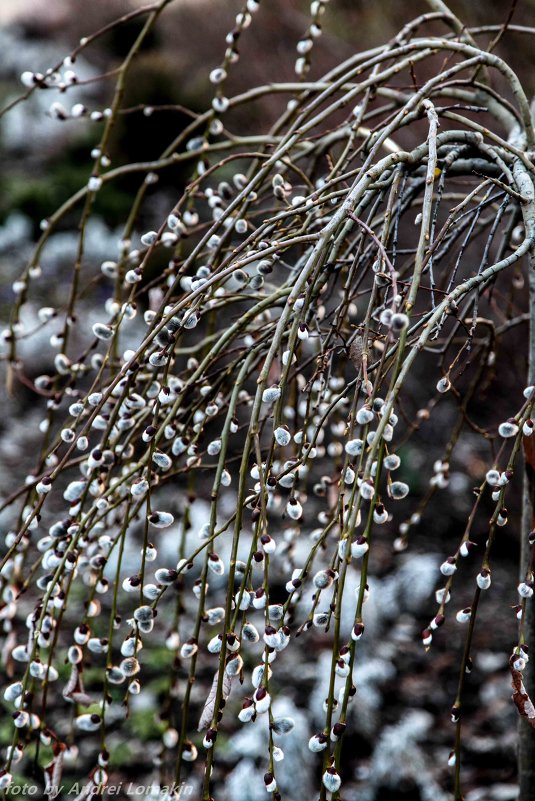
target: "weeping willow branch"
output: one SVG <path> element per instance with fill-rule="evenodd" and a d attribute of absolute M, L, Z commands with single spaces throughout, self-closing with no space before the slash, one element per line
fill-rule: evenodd
<path fill-rule="evenodd" d="M 100 77 L 115 82 L 109 102 L 100 112 L 77 108 L 75 116 L 102 123 L 87 183 L 48 215 L 18 280 L 2 351 L 9 391 L 33 390 L 40 417 L 16 479 L 0 505 L 9 530 L 0 563 L 1 619 L 10 740 L 0 781 L 3 798 L 23 776 L 41 772 L 58 783 L 69 756 L 84 787 L 78 798 L 105 791 L 117 761 L 117 732 L 126 741 L 155 671 L 166 673 L 158 719 L 157 779 L 172 800 L 186 779 L 204 801 L 224 791 L 225 741 L 246 725 L 262 732 L 264 788 L 275 799 L 311 795 L 339 800 L 344 786 L 361 789 L 343 746 L 345 734 L 360 723 L 355 672 L 373 649 L 366 608 L 382 553 L 394 557 L 409 548 L 417 525 L 447 521 L 451 506 L 450 466 L 476 488 L 476 499 L 463 504 L 463 534 L 437 570 L 436 607 L 419 639 L 429 661 L 438 640 L 460 659 L 451 712 L 455 725 L 438 779 L 457 801 L 463 797 L 468 672 L 480 635 L 487 591 L 516 608 L 508 617 L 516 693 L 509 712 L 528 710 L 518 726 L 520 801 L 534 798 L 534 741 L 528 704 L 517 687 L 534 696 L 527 646 L 533 641 L 533 448 L 535 191 L 533 184 L 535 139 L 529 101 L 512 66 L 485 47 L 485 34 L 535 31 L 510 24 L 469 29 L 440 1 L 383 46 L 355 54 L 315 80 L 310 78 L 325 2 L 313 2 L 307 30 L 297 45 L 296 80 L 231 91 L 240 38 L 263 21 L 258 1 L 248 0 L 234 22 L 221 63 L 208 75 L 214 91 L 210 108 L 189 118 L 157 158 L 111 165 L 108 150 L 117 118 L 137 119 L 124 102 L 132 64 L 149 34 L 173 9 L 169 0 L 134 11 L 86 37 L 61 66 L 21 76 L 28 91 L 5 106 L 5 115 L 32 94 L 76 85 L 75 56 L 138 14 L 147 18 L 122 63 Z M 325 700 L 319 729 L 310 731 L 302 753 L 317 762 L 306 788 L 289 787 L 282 768 L 284 736 L 295 737 L 293 718 L 277 713 L 278 700 L 299 689 L 299 664 L 307 647 L 327 653 L 328 674 L 319 678 Z M 140 176 L 117 249 L 97 269 L 87 261 L 87 234 L 97 201 L 126 176 Z M 526 278 L 530 288 L 529 375 L 502 399 L 506 412 L 486 400 L 500 382 L 494 368 L 509 335 L 528 320 L 522 287 Z M 521 574 L 504 587 L 491 586 L 499 529 L 507 525 L 522 469 L 522 444 L 525 457 Z M 55 307 L 47 304 L 46 265 L 55 233 L 79 213 L 76 255 Z M 267 130 L 235 130 L 236 122 L 266 97 L 279 112 Z M 36 377 L 29 364 L 32 343 L 41 343 L 43 371 Z M 183 185 L 165 185 L 169 167 L 191 170 Z M 148 115 L 159 112 L 149 97 L 138 108 Z M 421 468 L 411 467 L 411 450 L 422 452 Z M 286 665 L 293 664 L 296 682 L 288 689 Z M 485 531 L 480 559 L 474 550 L 481 529 Z M 446 548 L 440 539 L 428 543 L 430 553 Z M 54 106 L 58 126 L 68 118 Z M 463 606 L 450 614 L 451 599 Z"/>

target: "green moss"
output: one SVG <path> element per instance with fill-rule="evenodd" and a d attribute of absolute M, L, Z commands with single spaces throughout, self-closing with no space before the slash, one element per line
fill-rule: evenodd
<path fill-rule="evenodd" d="M 158 721 L 155 716 L 154 709 L 150 708 L 149 709 L 135 710 L 131 712 L 129 719 L 129 726 L 134 736 L 138 738 L 141 742 L 146 742 L 150 740 L 159 739 L 165 728 L 164 724 Z"/>
<path fill-rule="evenodd" d="M 16 168 L 11 170 L 6 169 L 0 183 L 0 219 L 4 219 L 8 212 L 17 209 L 32 219 L 35 226 L 35 235 L 39 234 L 39 222 L 50 215 L 70 197 L 87 184 L 93 165 L 90 154 L 95 138 L 93 134 L 89 137 L 83 137 L 65 148 L 62 154 L 53 158 L 42 167 L 43 174 L 38 173 L 30 178 L 27 171 L 19 172 Z M 111 228 L 121 223 L 128 214 L 132 201 L 130 189 L 116 181 L 106 185 L 96 198 L 94 208 L 95 214 L 101 216 Z M 76 223 L 80 213 L 80 207 L 64 219 L 62 225 L 69 227 Z"/>
<path fill-rule="evenodd" d="M 109 764 L 110 768 L 117 768 L 132 764 L 135 760 L 135 755 L 126 741 L 113 746 L 111 750 L 110 760 Z"/>
<path fill-rule="evenodd" d="M 11 744 L 13 737 L 13 727 L 12 722 L 8 713 L 6 711 L 6 718 L 0 724 L 0 745 L 5 746 Z"/>

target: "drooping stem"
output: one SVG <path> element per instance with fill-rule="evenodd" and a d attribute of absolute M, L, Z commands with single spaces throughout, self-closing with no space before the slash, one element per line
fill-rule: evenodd
<path fill-rule="evenodd" d="M 520 578 L 522 582 L 533 567 L 533 556 L 534 546 L 530 545 L 528 537 L 530 532 L 534 527 L 535 517 L 535 468 L 526 449 L 523 494 L 521 532 Z M 525 718 L 519 717 L 518 726 L 518 755 L 519 801 L 535 801 L 535 730 Z M 529 291 L 529 312 L 530 316 L 528 385 L 532 386 L 535 381 L 535 254 L 532 249 L 530 256 Z M 535 611 L 533 603 L 528 602 L 523 605 L 523 640 L 533 648 L 535 643 Z M 524 685 L 529 696 L 533 699 L 535 692 L 535 671 L 533 662 L 527 664 L 523 677 Z"/>

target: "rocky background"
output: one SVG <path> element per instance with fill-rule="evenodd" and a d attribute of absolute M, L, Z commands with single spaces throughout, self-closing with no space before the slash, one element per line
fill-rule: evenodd
<path fill-rule="evenodd" d="M 482 479 L 486 462 L 479 443 L 473 449 L 467 441 L 454 457 L 449 485 L 430 514 L 412 529 L 410 549 L 397 557 L 386 547 L 375 552 L 366 621 L 369 633 L 354 677 L 358 690 L 344 743 L 344 801 L 447 801 L 452 771 L 446 766 L 454 732 L 446 711 L 455 693 L 462 638 L 453 622 L 444 628 L 428 656 L 421 645 L 420 632 L 435 610 L 434 592 L 439 585 L 438 565 L 458 541 L 473 486 Z M 12 300 L 11 286 L 25 264 L 38 235 L 40 222 L 88 179 L 91 147 L 99 134 L 71 119 L 61 125 L 49 115 L 52 93 L 38 92 L 3 118 L 0 124 L 0 318 L 7 320 Z M 464 731 L 464 765 L 465 801 L 511 801 L 516 797 L 515 754 L 516 711 L 512 705 L 508 659 L 515 636 L 513 606 L 518 566 L 519 476 L 515 477 L 509 525 L 500 533 L 491 592 L 486 596 L 475 636 L 474 668 L 468 679 L 470 703 Z M 199 112 L 211 102 L 208 71 L 220 61 L 225 34 L 240 3 L 177 0 L 135 63 L 124 104 L 180 104 Z M 4 103 L 20 92 L 19 76 L 25 69 L 40 70 L 62 59 L 81 37 L 136 5 L 125 0 L 102 2 L 3 0 L 0 6 L 0 98 Z M 276 704 L 276 713 L 292 716 L 297 726 L 284 743 L 286 757 L 277 774 L 285 799 L 308 799 L 320 765 L 307 748 L 308 739 L 321 723 L 323 695 L 330 664 L 330 651 L 313 630 L 304 638 L 298 660 L 295 646 L 279 658 L 277 679 L 288 687 Z M 429 10 L 424 3 L 331 0 L 324 20 L 325 34 L 316 50 L 312 75 L 318 75 L 359 48 L 370 47 L 391 37 L 412 15 Z M 269 1 L 242 47 L 244 70 L 237 69 L 230 82 L 234 92 L 272 80 L 293 80 L 294 46 L 307 24 L 307 7 L 296 0 Z M 131 738 L 126 741 L 118 734 L 111 782 L 152 780 L 162 727 L 160 703 L 168 659 L 162 642 L 161 659 L 154 650 L 154 664 L 146 665 L 145 689 L 130 716 Z M 34 428 L 43 414 L 32 394 L 19 385 L 9 398 L 2 383 L 0 432 L 1 492 L 5 498 L 23 479 Z M 259 801 L 266 797 L 262 779 L 265 744 L 263 733 L 249 726 L 223 743 L 218 770 L 225 786 L 217 801 Z M 85 263 L 87 282 L 99 274 L 100 263 L 115 251 L 137 181 L 125 178 L 99 200 L 87 230 Z M 113 162 L 154 157 L 185 123 L 186 117 L 174 110 L 145 118 L 142 111 L 121 118 L 110 150 Z M 527 328 L 516 327 L 500 353 L 488 394 L 470 408 L 473 419 L 484 425 L 489 409 L 508 417 L 507 397 L 523 388 L 526 365 L 521 351 Z M 63 282 L 72 264 L 77 241 L 75 213 L 49 241 L 41 265 L 47 279 L 32 304 L 56 306 L 64 300 Z M 441 416 L 436 414 L 407 447 L 405 455 L 415 493 L 406 509 L 408 517 L 425 491 L 430 465 L 442 455 Z M 109 34 L 76 64 L 80 78 L 86 80 L 115 67 L 138 28 L 137 22 Z M 518 72 L 530 94 L 535 91 L 535 52 L 531 39 L 511 31 L 497 48 Z M 179 169 L 164 175 L 144 209 L 137 233 L 155 226 L 186 177 Z M 505 22 L 510 3 L 463 1 L 451 6 L 470 25 Z M 29 375 L 45 373 L 53 358 L 48 329 L 38 348 L 33 341 L 23 353 Z M 89 83 L 69 95 L 69 102 L 100 108 L 109 96 L 111 82 Z M 273 99 L 255 105 L 255 118 L 233 118 L 234 128 L 246 133 L 265 130 L 274 114 Z M 211 679 L 210 663 L 201 661 L 201 671 L 192 696 L 200 711 Z M 424 368 L 412 378 L 414 411 L 427 402 Z M 535 2 L 520 0 L 514 21 L 535 25 Z M 526 312 L 521 290 L 504 313 L 511 317 Z M 90 324 L 95 320 L 90 292 L 78 310 Z M 193 533 L 205 523 L 206 508 L 199 501 L 192 524 Z M 466 602 L 470 597 L 476 565 L 466 564 Z M 451 419 L 453 400 L 443 401 L 442 420 Z M 351 596 L 359 580 L 356 572 L 347 590 Z M 464 590 L 460 581 L 456 603 L 461 608 Z M 6 746 L 3 727 L 0 722 L 0 741 Z M 350 613 L 342 628 L 349 632 Z"/>

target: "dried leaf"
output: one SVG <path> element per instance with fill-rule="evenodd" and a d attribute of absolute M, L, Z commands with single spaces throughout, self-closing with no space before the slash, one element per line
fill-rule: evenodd
<path fill-rule="evenodd" d="M 214 676 L 211 688 L 200 718 L 198 726 L 198 732 L 209 727 L 214 716 L 217 688 L 219 675 L 217 671 Z M 232 684 L 231 679 L 225 672 L 223 676 L 222 693 L 222 699 L 226 701 L 230 693 Z"/>
<path fill-rule="evenodd" d="M 94 796 L 96 785 L 91 781 L 84 784 L 81 791 L 72 801 L 83 801 L 90 796 Z M 80 784 L 75 784 L 76 788 Z"/>
<path fill-rule="evenodd" d="M 72 694 L 75 692 L 80 690 L 80 676 L 79 671 L 77 665 L 73 665 L 71 669 L 71 673 L 68 681 L 63 689 L 62 693 L 63 697 L 67 700 L 72 700 Z"/>
<path fill-rule="evenodd" d="M 349 351 L 350 358 L 356 370 L 359 370 L 362 366 L 362 358 L 365 350 L 364 345 L 364 341 L 363 336 L 357 335 L 353 341 L 350 347 L 350 353 Z"/>
<path fill-rule="evenodd" d="M 63 771 L 64 751 L 64 746 L 61 744 L 55 744 L 53 748 L 54 754 L 54 758 L 49 764 L 44 767 L 45 787 L 45 793 L 49 799 L 54 798 L 57 794 L 57 789 L 60 785 Z"/>
<path fill-rule="evenodd" d="M 63 696 L 67 701 L 87 707 L 91 705 L 94 702 L 84 689 L 81 671 L 78 669 L 77 665 L 73 665 L 71 671 L 71 675 L 63 690 Z"/>
<path fill-rule="evenodd" d="M 531 726 L 535 728 L 535 707 L 524 687 L 522 677 L 522 673 L 514 668 L 513 664 L 515 657 L 510 658 L 510 667 L 512 678 L 512 686 L 514 690 L 512 699 L 516 706 L 520 715 L 528 720 Z"/>
<path fill-rule="evenodd" d="M 94 703 L 94 699 L 85 692 L 73 692 L 70 697 L 73 702 L 74 703 L 84 707 L 89 707 Z"/>

